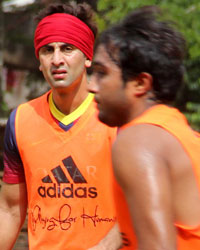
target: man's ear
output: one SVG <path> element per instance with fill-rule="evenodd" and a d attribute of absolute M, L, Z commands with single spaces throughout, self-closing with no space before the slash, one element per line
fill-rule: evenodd
<path fill-rule="evenodd" d="M 141 96 L 145 94 L 150 90 L 152 89 L 152 82 L 153 80 L 152 75 L 148 74 L 150 73 L 143 72 L 139 74 L 134 80 L 135 84 L 134 82 L 134 90 L 135 96 Z"/>
<path fill-rule="evenodd" d="M 88 59 L 87 60 L 86 58 L 85 65 L 87 68 L 91 67 L 92 61 Z"/>
<path fill-rule="evenodd" d="M 42 71 L 42 67 L 40 63 L 39 68 L 39 70 Z"/>

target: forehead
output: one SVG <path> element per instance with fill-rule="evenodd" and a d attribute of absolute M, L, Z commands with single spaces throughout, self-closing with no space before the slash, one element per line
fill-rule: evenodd
<path fill-rule="evenodd" d="M 43 46 L 43 47 L 47 46 L 58 47 L 68 45 L 66 46 L 71 46 L 76 47 L 73 45 L 68 43 L 62 42 L 52 42 L 50 43 L 49 43 Z"/>
<path fill-rule="evenodd" d="M 95 65 L 99 65 L 110 68 L 111 66 L 114 69 L 119 69 L 119 68 L 113 61 L 107 51 L 104 45 L 99 45 L 96 50 L 95 55 L 93 60 L 93 64 Z"/>

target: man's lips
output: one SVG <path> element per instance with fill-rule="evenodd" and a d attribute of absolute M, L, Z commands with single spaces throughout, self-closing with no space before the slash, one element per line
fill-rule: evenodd
<path fill-rule="evenodd" d="M 96 103 L 97 104 L 98 104 L 98 100 L 95 94 L 94 100 Z"/>
<path fill-rule="evenodd" d="M 97 109 L 100 109 L 100 103 L 98 99 L 97 100 L 96 95 L 94 99 L 96 104 Z"/>
<path fill-rule="evenodd" d="M 58 69 L 56 70 L 52 70 L 52 74 L 55 80 L 56 79 L 62 79 L 66 76 L 67 72 L 65 69 Z"/>

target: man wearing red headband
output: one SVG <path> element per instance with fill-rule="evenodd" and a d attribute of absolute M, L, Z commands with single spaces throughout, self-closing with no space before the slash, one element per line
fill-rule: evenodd
<path fill-rule="evenodd" d="M 51 90 L 42 96 L 20 106 L 12 112 L 7 124 L 5 136 L 4 171 L 2 190 L 0 200 L 0 218 L 1 222 L 0 231 L 0 249 L 5 250 L 12 248 L 25 218 L 28 204 L 28 222 L 29 250 L 84 250 L 88 249 L 92 250 L 103 249 L 111 250 L 124 249 L 134 249 L 134 238 L 126 204 L 120 188 L 113 177 L 110 156 L 110 150 L 111 144 L 116 134 L 116 128 L 110 128 L 98 121 L 95 105 L 93 101 L 93 94 L 87 94 L 87 75 L 86 68 L 90 67 L 93 54 L 93 47 L 97 29 L 92 19 L 92 12 L 88 5 L 82 4 L 69 4 L 67 5 L 51 5 L 38 15 L 39 22 L 36 28 L 34 42 L 36 56 L 40 62 L 40 69 L 51 88 Z M 114 199 L 114 190 L 117 194 L 116 203 Z M 118 228 L 119 223 L 121 235 Z"/>

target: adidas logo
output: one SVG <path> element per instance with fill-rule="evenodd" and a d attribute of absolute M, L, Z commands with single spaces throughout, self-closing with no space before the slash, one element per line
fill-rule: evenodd
<path fill-rule="evenodd" d="M 56 183 L 52 180 L 50 176 L 48 175 L 41 179 L 44 184 L 53 184 L 53 186 L 51 185 L 52 186 L 43 185 L 38 188 L 38 193 L 41 197 L 46 198 L 46 197 L 55 198 L 59 198 L 63 197 L 68 198 L 72 198 L 76 197 L 81 198 L 96 198 L 98 194 L 97 195 L 97 191 L 96 187 L 88 187 L 88 185 L 84 186 L 82 185 L 88 183 L 77 167 L 73 160 L 71 156 L 70 156 L 62 160 L 62 161 L 71 179 L 72 183 L 69 180 L 60 165 L 52 169 L 51 171 L 56 182 Z M 81 186 L 76 184 L 82 184 Z"/>

